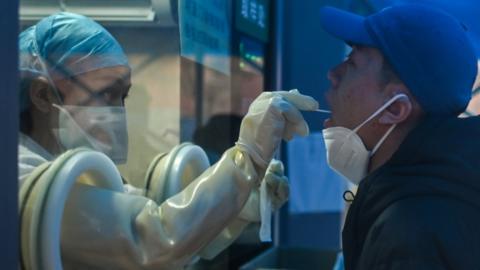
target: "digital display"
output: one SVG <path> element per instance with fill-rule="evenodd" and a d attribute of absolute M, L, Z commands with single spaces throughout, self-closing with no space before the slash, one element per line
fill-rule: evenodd
<path fill-rule="evenodd" d="M 241 70 L 248 70 L 248 67 L 252 67 L 258 71 L 262 71 L 264 67 L 264 52 L 262 43 L 246 37 L 241 37 L 239 46 L 240 60 L 239 66 Z"/>
<path fill-rule="evenodd" d="M 236 27 L 239 31 L 243 32 L 264 42 L 268 42 L 269 8 L 269 0 L 236 0 L 236 15 L 235 19 Z"/>

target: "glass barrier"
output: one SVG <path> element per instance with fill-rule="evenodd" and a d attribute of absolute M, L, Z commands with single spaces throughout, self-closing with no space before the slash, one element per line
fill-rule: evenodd
<path fill-rule="evenodd" d="M 19 178 L 21 185 L 43 164 L 53 161 L 68 150 L 85 147 L 104 153 L 118 166 L 127 193 L 145 195 L 153 164 L 162 158 L 161 154 L 170 152 L 181 143 L 190 142 L 200 146 L 205 152 L 210 164 L 216 163 L 224 152 L 236 143 L 241 121 L 251 103 L 264 89 L 266 43 L 268 39 L 268 1 L 167 1 L 171 6 L 156 10 L 150 8 L 150 1 L 117 1 L 93 1 L 81 3 L 74 0 L 65 1 L 62 5 L 56 1 L 36 1 L 26 0 L 20 2 L 21 32 L 19 39 L 20 55 L 19 68 L 20 72 L 19 99 L 21 109 L 20 113 Z M 226 265 L 238 258 L 237 249 L 228 256 L 224 254 L 212 263 L 191 264 L 192 268 Z M 259 246 L 258 228 L 252 227 L 239 239 L 239 243 Z M 245 17 L 235 22 L 236 13 Z"/>

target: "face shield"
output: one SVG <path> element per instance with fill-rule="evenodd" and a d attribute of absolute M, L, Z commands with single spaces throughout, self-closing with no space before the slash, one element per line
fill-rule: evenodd
<path fill-rule="evenodd" d="M 58 128 L 52 130 L 54 137 L 65 150 L 80 147 L 88 147 L 106 154 L 117 164 L 124 163 L 127 157 L 128 141 L 125 110 L 122 97 L 122 103 L 111 104 L 107 102 L 95 102 L 101 99 L 99 92 L 89 86 L 86 74 L 120 66 L 127 68 L 128 72 L 119 76 L 129 76 L 130 72 L 126 56 L 117 41 L 101 26 L 85 16 L 63 12 L 48 17 L 21 33 L 19 41 L 20 52 L 19 67 L 22 80 L 43 77 L 47 79 L 57 99 L 57 104 L 52 104 L 58 111 Z M 21 89 L 20 96 L 20 105 L 21 111 L 27 110 L 32 104 L 27 89 Z M 58 82 L 68 80 L 72 87 L 59 91 Z M 76 79 L 80 76 L 85 76 L 83 81 Z"/>

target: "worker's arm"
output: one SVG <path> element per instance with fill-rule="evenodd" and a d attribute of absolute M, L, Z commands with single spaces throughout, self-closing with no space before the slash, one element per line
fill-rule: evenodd
<path fill-rule="evenodd" d="M 205 172 L 181 192 L 158 206 L 155 202 L 144 197 L 119 193 L 80 184 L 76 186 L 66 205 L 62 226 L 62 258 L 66 266 L 83 266 L 90 269 L 176 269 L 183 266 L 203 247 L 212 240 L 229 224 L 236 218 L 247 200 L 253 187 L 258 185 L 258 178 L 250 158 L 235 147 L 226 152 L 220 161 Z"/>
<path fill-rule="evenodd" d="M 198 253 L 203 258 L 208 259 L 212 259 L 236 240 L 247 226 L 252 223 L 259 223 L 261 220 L 261 210 L 260 204 L 261 196 L 260 187 L 253 188 L 247 201 L 237 218 L 236 218 L 211 242 Z M 284 174 L 284 170 L 282 162 L 277 160 L 272 160 L 262 181 L 264 181 L 266 185 L 266 195 L 272 203 L 272 208 L 267 210 L 267 214 L 271 214 L 271 211 L 276 211 L 288 200 L 289 194 L 289 186 L 287 178 Z"/>

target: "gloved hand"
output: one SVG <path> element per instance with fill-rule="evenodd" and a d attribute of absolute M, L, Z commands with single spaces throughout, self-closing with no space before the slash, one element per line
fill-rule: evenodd
<path fill-rule="evenodd" d="M 241 125 L 239 138 L 236 145 L 248 153 L 255 163 L 262 169 L 266 169 L 282 139 L 289 140 L 296 134 L 303 136 L 308 135 L 309 131 L 308 126 L 299 110 L 314 110 L 318 108 L 318 103 L 312 97 L 303 95 L 296 90 L 284 91 L 264 92 L 254 100 L 250 106 L 247 114 L 243 119 Z"/>
<path fill-rule="evenodd" d="M 276 211 L 288 200 L 289 194 L 289 184 L 287 178 L 284 174 L 283 164 L 280 160 L 273 159 L 270 164 L 263 179 L 265 181 L 267 189 L 267 195 L 272 203 L 272 211 Z M 261 220 L 260 207 L 260 187 L 253 189 L 245 205 L 239 215 L 239 218 L 251 222 L 258 222 Z"/>
<path fill-rule="evenodd" d="M 223 250 L 237 239 L 248 225 L 253 222 L 258 223 L 261 221 L 261 211 L 260 207 L 261 203 L 261 186 L 257 186 L 252 189 L 248 198 L 237 218 L 232 221 L 217 237 L 199 252 L 201 257 L 207 259 L 212 259 L 216 256 Z M 272 203 L 268 213 L 270 216 L 272 211 L 278 210 L 287 200 L 289 195 L 289 186 L 287 180 L 283 172 L 283 164 L 277 160 L 272 160 L 262 181 L 266 184 L 266 193 L 268 198 Z M 262 231 L 260 227 L 259 234 Z"/>

